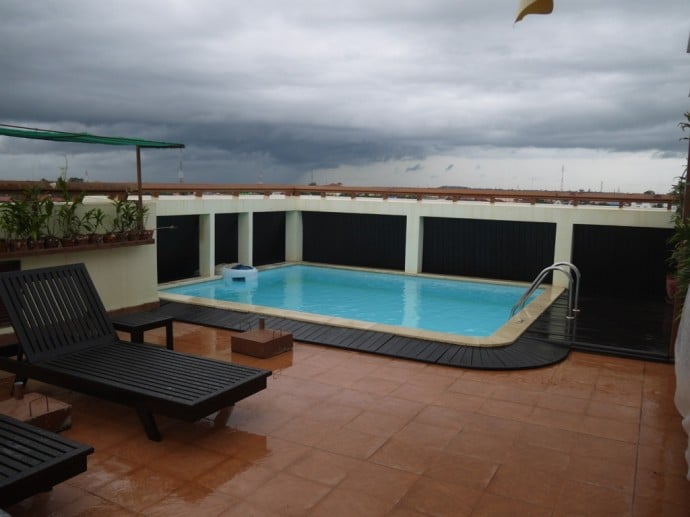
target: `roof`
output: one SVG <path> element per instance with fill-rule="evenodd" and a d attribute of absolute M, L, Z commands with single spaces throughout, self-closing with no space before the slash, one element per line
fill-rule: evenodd
<path fill-rule="evenodd" d="M 0 136 L 7 136 L 54 141 L 73 142 L 125 146 L 135 146 L 145 148 L 184 148 L 185 144 L 155 141 L 121 137 L 110 137 L 87 134 L 88 133 L 75 133 L 49 130 L 22 128 L 15 126 L 0 125 Z"/>

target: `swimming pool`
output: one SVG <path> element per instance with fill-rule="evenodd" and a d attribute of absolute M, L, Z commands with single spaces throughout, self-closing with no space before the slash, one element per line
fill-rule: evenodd
<path fill-rule="evenodd" d="M 361 328 L 379 329 L 416 337 L 445 336 L 445 341 L 479 341 L 492 336 L 500 340 L 499 331 L 511 322 L 520 326 L 524 321 L 524 314 L 510 320 L 511 309 L 525 290 L 527 286 L 493 282 L 489 283 L 427 276 L 367 271 L 357 269 L 298 264 L 261 270 L 255 280 L 237 281 L 220 279 L 200 282 L 161 289 L 161 297 L 179 301 L 200 300 L 211 300 L 235 309 L 296 318 Z M 541 298 L 551 288 L 542 288 L 532 296 L 532 300 Z M 533 300 L 522 312 L 529 314 L 535 304 Z"/>

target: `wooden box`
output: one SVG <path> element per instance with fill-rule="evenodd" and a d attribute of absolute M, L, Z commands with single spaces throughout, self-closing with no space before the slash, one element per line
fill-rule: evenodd
<path fill-rule="evenodd" d="M 21 421 L 41 428 L 53 432 L 58 432 L 70 428 L 72 423 L 71 414 L 71 405 L 35 392 L 29 392 L 22 395 L 21 399 L 11 398 L 0 402 L 0 412 Z"/>
<path fill-rule="evenodd" d="M 290 333 L 277 330 L 265 329 L 254 329 L 231 337 L 231 343 L 232 351 L 250 356 L 262 358 L 267 358 L 292 350 L 293 346 L 292 334 Z"/>

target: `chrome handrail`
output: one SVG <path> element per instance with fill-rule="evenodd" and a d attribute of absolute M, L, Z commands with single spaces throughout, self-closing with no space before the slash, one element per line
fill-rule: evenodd
<path fill-rule="evenodd" d="M 575 319 L 575 313 L 580 312 L 579 305 L 579 288 L 581 275 L 579 270 L 574 264 L 567 262 L 557 262 L 545 268 L 539 273 L 530 286 L 511 309 L 511 317 L 524 308 L 527 300 L 541 284 L 547 275 L 551 272 L 559 271 L 569 277 L 568 288 L 569 293 L 568 298 L 568 308 L 567 319 Z M 575 272 L 576 280 L 575 290 L 573 290 L 573 277 L 572 272 Z"/>

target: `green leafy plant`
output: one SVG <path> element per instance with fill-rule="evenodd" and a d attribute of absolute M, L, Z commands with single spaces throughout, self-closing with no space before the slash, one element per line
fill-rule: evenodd
<path fill-rule="evenodd" d="M 685 206 L 685 195 L 687 184 L 688 165 L 686 165 L 684 172 L 673 187 L 671 194 L 677 198 L 675 211 L 673 217 L 674 230 L 669 242 L 672 246 L 672 252 L 669 260 L 669 264 L 676 283 L 675 297 L 677 302 L 682 306 L 685 299 L 690 281 L 690 223 L 685 210 L 689 208 Z M 682 131 L 690 130 L 690 111 L 684 114 L 686 120 L 678 124 Z M 689 140 L 687 136 L 680 140 Z M 689 161 L 690 159 L 690 148 L 689 150 Z"/>

